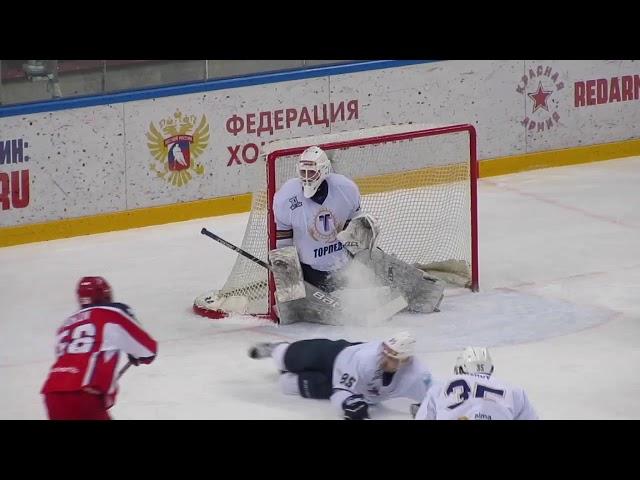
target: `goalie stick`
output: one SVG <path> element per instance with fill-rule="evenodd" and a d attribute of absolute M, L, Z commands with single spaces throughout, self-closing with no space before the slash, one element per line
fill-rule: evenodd
<path fill-rule="evenodd" d="M 201 234 L 205 235 L 242 255 L 246 258 L 271 271 L 273 270 L 270 265 L 256 257 L 211 232 L 205 228 L 201 228 Z"/>

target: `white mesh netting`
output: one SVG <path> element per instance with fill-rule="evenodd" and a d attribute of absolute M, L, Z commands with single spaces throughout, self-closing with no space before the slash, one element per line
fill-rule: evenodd
<path fill-rule="evenodd" d="M 372 214 L 380 221 L 379 248 L 411 264 L 417 264 L 431 273 L 457 285 L 470 287 L 472 254 L 471 211 L 471 157 L 469 129 L 420 125 L 398 125 L 274 142 L 264 147 L 263 162 L 272 151 L 275 156 L 275 184 L 267 186 L 266 168 L 260 168 L 255 182 L 265 187 L 254 192 L 251 210 L 241 248 L 266 262 L 269 248 L 267 195 L 272 195 L 287 180 L 296 176 L 298 155 L 278 156 L 281 150 L 340 142 L 339 148 L 325 148 L 334 172 L 343 174 L 354 180 L 360 188 L 362 211 Z M 200 314 L 213 317 L 234 313 L 265 315 L 269 312 L 268 271 L 262 267 L 239 255 L 223 289 L 211 291 L 197 297 L 193 308 Z M 380 140 L 380 136 L 404 134 L 410 138 Z M 349 145 L 355 141 L 365 143 L 361 145 Z"/>

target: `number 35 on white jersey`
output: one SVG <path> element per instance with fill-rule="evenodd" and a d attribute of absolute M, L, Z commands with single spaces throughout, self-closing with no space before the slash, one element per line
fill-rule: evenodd
<path fill-rule="evenodd" d="M 489 375 L 483 374 L 474 374 L 470 375 L 455 375 L 445 380 L 434 383 L 427 393 L 416 415 L 415 420 L 536 420 L 538 417 L 526 394 L 522 388 L 511 386 Z"/>

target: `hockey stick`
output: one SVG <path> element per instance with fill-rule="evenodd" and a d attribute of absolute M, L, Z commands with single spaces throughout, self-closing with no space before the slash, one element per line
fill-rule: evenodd
<path fill-rule="evenodd" d="M 122 376 L 133 364 L 129 361 L 118 373 L 117 378 L 118 381 Z"/>
<path fill-rule="evenodd" d="M 272 267 L 270 265 L 254 256 L 238 247 L 234 245 L 215 234 L 209 231 L 205 228 L 202 228 L 201 233 L 202 234 L 207 236 L 242 255 L 246 258 L 271 271 L 272 271 Z"/>

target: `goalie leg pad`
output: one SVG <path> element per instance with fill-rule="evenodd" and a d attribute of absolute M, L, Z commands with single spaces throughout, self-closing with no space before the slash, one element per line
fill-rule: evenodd
<path fill-rule="evenodd" d="M 315 287 L 305 281 L 306 297 L 277 305 L 279 324 L 284 325 L 300 322 L 307 322 L 328 325 L 346 325 L 356 323 L 364 324 L 377 323 L 389 318 L 407 306 L 407 301 L 403 298 L 398 298 L 402 293 L 394 290 L 392 297 L 363 309 L 362 304 L 354 305 L 350 301 L 344 305 L 338 294 L 343 291 L 336 291 L 330 295 Z"/>
<path fill-rule="evenodd" d="M 396 258 L 377 248 L 371 251 L 365 250 L 355 255 L 354 259 L 372 268 L 379 279 L 386 285 L 401 292 L 408 302 L 408 310 L 423 313 L 430 313 L 438 310 L 444 294 L 445 283 L 433 277 L 425 276 L 423 271 Z"/>
<path fill-rule="evenodd" d="M 293 246 L 289 246 L 269 251 L 269 258 L 276 287 L 276 294 L 278 302 L 282 303 L 291 301 L 302 298 L 306 296 L 303 280 L 303 276 L 296 248 Z"/>
<path fill-rule="evenodd" d="M 342 307 L 336 298 L 304 281 L 306 292 L 306 297 L 283 303 L 278 303 L 278 314 L 281 325 L 284 325 L 299 322 L 307 322 L 331 325 L 339 325 L 343 324 L 344 318 Z"/>

